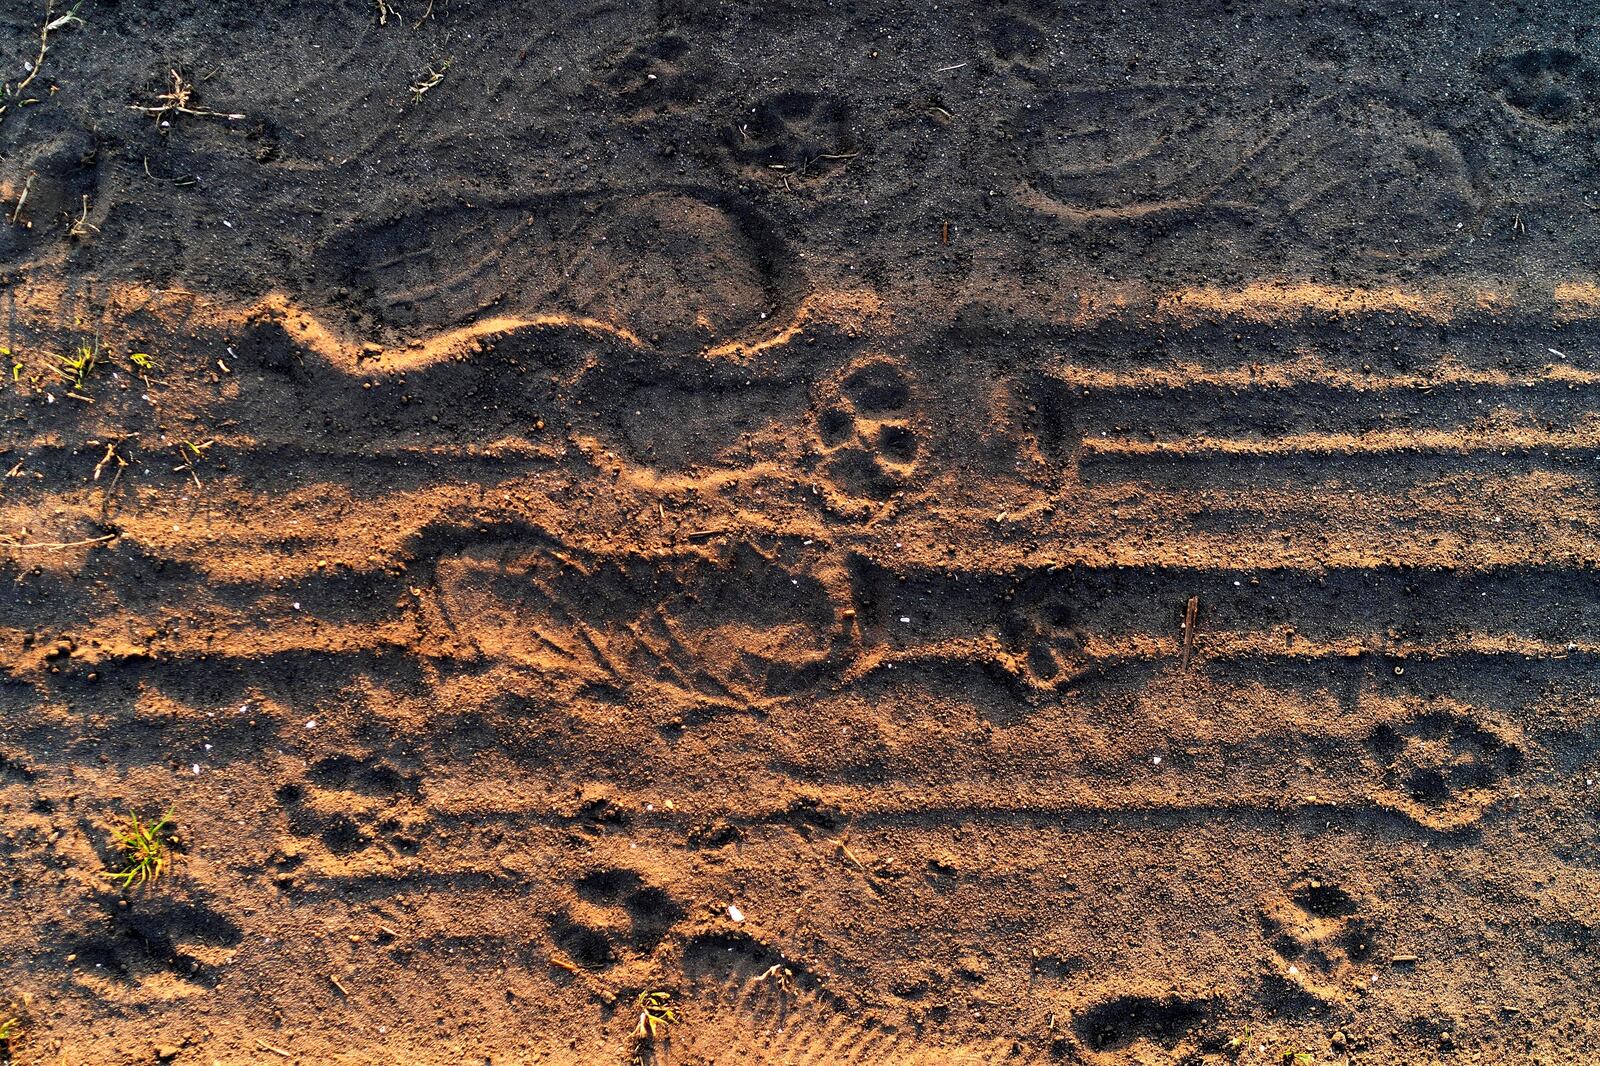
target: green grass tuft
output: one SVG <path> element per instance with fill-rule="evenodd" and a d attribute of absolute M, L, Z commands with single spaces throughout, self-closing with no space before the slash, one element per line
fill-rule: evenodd
<path fill-rule="evenodd" d="M 122 858 L 122 868 L 104 871 L 102 876 L 119 883 L 124 888 L 134 888 L 149 884 L 159 879 L 166 871 L 170 863 L 170 848 L 174 834 L 174 825 L 170 810 L 154 822 L 143 822 L 136 813 L 130 812 L 128 820 L 114 831 L 113 841 Z"/>
<path fill-rule="evenodd" d="M 668 1034 L 670 1025 L 678 1023 L 682 1015 L 671 1004 L 671 994 L 664 991 L 644 991 L 637 996 L 636 1004 L 640 1011 L 639 1020 L 633 1035 L 636 1040 L 650 1042 L 665 1038 Z"/>

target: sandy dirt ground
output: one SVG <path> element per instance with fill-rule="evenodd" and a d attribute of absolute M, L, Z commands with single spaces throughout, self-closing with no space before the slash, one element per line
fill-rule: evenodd
<path fill-rule="evenodd" d="M 1578 1063 L 1598 1057 L 1600 492 L 1600 42 L 1586 4 L 1231 3 L 529 2 L 525 0 L 84 0 L 80 7 L 2 0 L 0 38 L 0 993 L 13 1061 L 29 1064 L 582 1065 Z M 120 888 L 113 834 L 128 813 L 172 816 L 169 869 L 149 886 Z"/>

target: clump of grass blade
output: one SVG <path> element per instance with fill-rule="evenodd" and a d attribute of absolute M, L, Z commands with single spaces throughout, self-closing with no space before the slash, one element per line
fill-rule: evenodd
<path fill-rule="evenodd" d="M 169 811 L 154 821 L 142 820 L 136 813 L 130 812 L 128 819 L 114 830 L 113 842 L 119 853 L 121 861 L 120 868 L 104 871 L 102 875 L 125 888 L 135 888 L 155 882 L 165 873 L 170 864 L 170 849 L 174 833 L 173 814 Z"/>

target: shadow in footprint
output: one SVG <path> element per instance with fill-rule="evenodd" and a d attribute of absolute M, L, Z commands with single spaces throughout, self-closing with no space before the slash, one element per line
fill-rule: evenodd
<path fill-rule="evenodd" d="M 1207 1004 L 1174 995 L 1159 997 L 1131 994 L 1098 1004 L 1079 1014 L 1074 1023 L 1075 1030 L 1085 1045 L 1096 1051 L 1118 1051 L 1145 1040 L 1167 1049 L 1174 1048 L 1203 1023 L 1209 1013 Z"/>

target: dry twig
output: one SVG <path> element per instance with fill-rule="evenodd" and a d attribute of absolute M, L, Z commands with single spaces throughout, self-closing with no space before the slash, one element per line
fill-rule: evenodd
<path fill-rule="evenodd" d="M 157 96 L 152 105 L 131 105 L 132 110 L 148 114 L 159 121 L 169 115 L 182 114 L 197 117 L 219 118 L 229 121 L 245 119 L 244 113 L 224 113 L 192 106 L 195 86 L 177 70 L 173 68 L 170 72 L 172 86 L 168 91 Z"/>
<path fill-rule="evenodd" d="M 24 184 L 9 220 L 13 224 L 17 224 L 22 209 L 27 199 L 35 175 L 30 173 L 25 180 Z M 31 221 L 26 226 L 31 229 Z"/>
<path fill-rule="evenodd" d="M 213 440 L 207 440 L 203 443 L 197 444 L 188 440 L 184 440 L 177 445 L 182 461 L 180 466 L 174 467 L 174 471 L 186 471 L 194 482 L 197 488 L 203 487 L 194 461 L 204 456 L 205 452 L 217 442 Z"/>
<path fill-rule="evenodd" d="M 431 64 L 427 69 L 426 74 L 418 77 L 409 87 L 412 94 L 412 104 L 420 102 L 425 94 L 440 84 L 451 65 L 451 60 L 444 60 L 436 70 Z"/>
<path fill-rule="evenodd" d="M 98 227 L 86 221 L 89 208 L 89 197 L 83 194 L 80 215 L 75 219 L 70 220 L 68 228 L 68 236 L 79 239 L 86 237 L 89 233 L 98 231 Z"/>
<path fill-rule="evenodd" d="M 47 0 L 39 36 L 39 47 L 35 60 L 27 68 L 27 73 L 14 88 L 6 87 L 5 95 L 8 102 L 0 105 L 0 119 L 4 116 L 10 105 L 10 100 L 17 100 L 20 107 L 34 101 L 20 99 L 22 93 L 37 76 L 48 54 L 51 34 L 73 23 L 83 25 L 83 20 L 75 14 L 82 0 L 64 15 L 52 18 L 55 0 Z"/>

